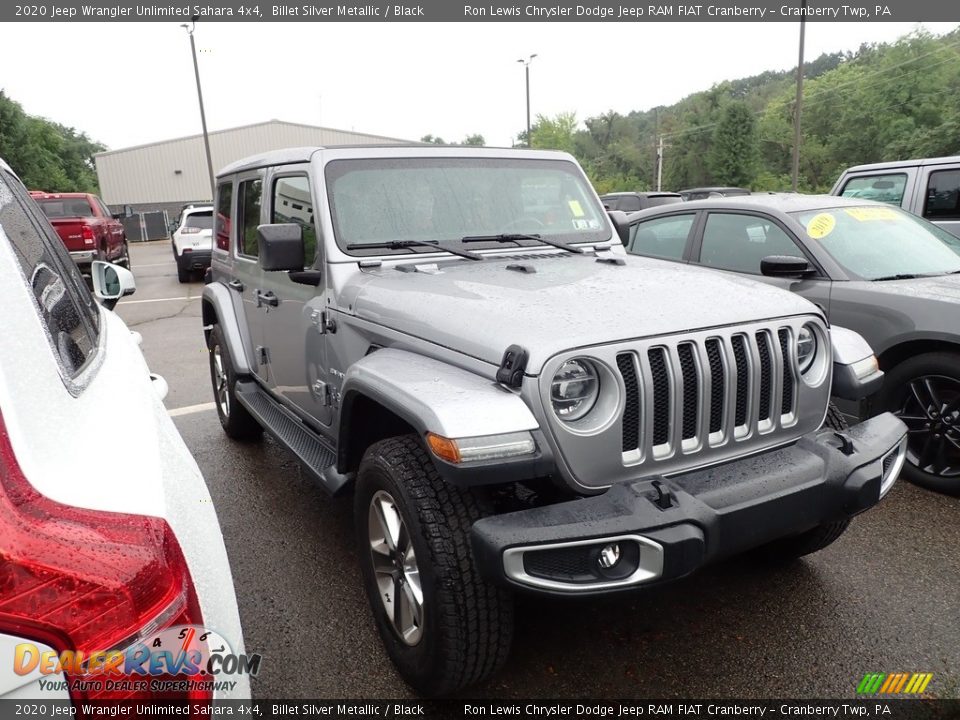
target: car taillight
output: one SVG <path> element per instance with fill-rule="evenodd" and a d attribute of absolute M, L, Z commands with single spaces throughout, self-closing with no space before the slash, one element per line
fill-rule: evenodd
<path fill-rule="evenodd" d="M 37 492 L 23 474 L 15 458 L 7 430 L 0 413 L 0 614 L 0 632 L 43 643 L 59 652 L 72 651 L 79 657 L 123 648 L 166 627 L 183 624 L 203 624 L 191 576 L 178 543 L 168 523 L 158 518 L 77 508 L 55 502 Z M 91 699 L 151 698 L 153 693 L 110 692 L 105 686 L 99 691 L 70 691 L 73 701 Z M 211 693 L 192 689 L 174 697 L 185 700 L 209 699 Z M 65 669 L 68 678 L 88 678 Z"/>
<path fill-rule="evenodd" d="M 195 234 L 200 232 L 201 230 L 200 228 L 187 226 L 181 230 L 181 234 Z"/>
<path fill-rule="evenodd" d="M 84 224 L 81 229 L 82 237 L 84 244 L 89 245 L 95 245 L 95 240 L 92 228 Z"/>

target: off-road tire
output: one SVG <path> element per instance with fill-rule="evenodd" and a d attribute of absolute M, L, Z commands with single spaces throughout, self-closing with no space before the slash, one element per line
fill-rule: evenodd
<path fill-rule="evenodd" d="M 423 696 L 444 695 L 488 677 L 503 665 L 509 652 L 513 628 L 513 600 L 508 590 L 486 582 L 476 566 L 469 540 L 471 525 L 485 513 L 481 501 L 468 490 L 457 488 L 443 481 L 421 442 L 414 434 L 380 441 L 368 448 L 362 459 L 357 478 L 354 507 L 360 565 L 366 591 L 384 647 L 405 681 Z M 423 618 L 421 639 L 413 647 L 402 640 L 388 618 L 375 577 L 368 526 L 371 501 L 380 490 L 391 495 L 406 528 L 415 553 L 423 595 Z"/>
<path fill-rule="evenodd" d="M 803 556 L 819 551 L 836 541 L 849 526 L 850 519 L 842 520 L 823 524 L 802 533 L 776 540 L 758 549 L 757 553 L 762 560 L 773 564 L 789 562 Z M 848 429 L 848 423 L 837 407 L 831 402 L 828 406 L 828 410 L 822 427 L 840 431 Z"/>
<path fill-rule="evenodd" d="M 912 433 L 908 437 L 908 456 L 901 473 L 902 477 L 911 483 L 930 490 L 956 496 L 960 494 L 960 476 L 935 474 L 922 469 L 916 463 L 916 448 L 921 447 L 924 439 L 922 413 L 917 405 L 912 405 L 909 412 L 903 413 L 910 384 L 923 377 L 933 378 L 935 382 L 953 385 L 960 383 L 960 354 L 944 352 L 933 352 L 915 356 L 891 368 L 886 374 L 879 398 L 880 408 L 898 415 L 903 414 L 918 418 L 906 421 Z M 954 409 L 943 429 L 948 431 L 944 443 L 954 443 L 960 441 L 960 422 Z M 955 408 L 957 397 L 954 390 L 953 394 L 938 399 Z M 947 417 L 939 417 L 939 421 L 944 424 Z M 932 424 L 937 419 L 928 419 Z M 927 409 L 932 409 L 932 402 Z"/>
<path fill-rule="evenodd" d="M 208 346 L 210 372 L 215 404 L 219 420 L 226 434 L 232 439 L 245 442 L 258 441 L 262 436 L 263 428 L 247 409 L 236 400 L 235 389 L 237 377 L 228 348 L 224 342 L 220 326 L 216 323 L 211 330 Z M 216 354 L 218 349 L 226 384 L 224 389 L 227 397 L 228 410 L 224 410 L 218 394 L 218 371 L 216 365 Z"/>

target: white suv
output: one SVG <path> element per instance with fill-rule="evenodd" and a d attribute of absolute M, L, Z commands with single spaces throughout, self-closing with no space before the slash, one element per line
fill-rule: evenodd
<path fill-rule="evenodd" d="M 177 265 L 179 283 L 189 282 L 194 271 L 204 271 L 210 266 L 212 246 L 213 206 L 208 205 L 186 206 L 182 211 L 179 220 L 173 224 L 171 233 L 173 252 Z"/>
<path fill-rule="evenodd" d="M 0 349 L 0 698 L 84 701 L 125 697 L 203 700 L 249 697 L 249 675 L 225 675 L 209 661 L 217 652 L 246 658 L 232 577 L 220 528 L 205 481 L 163 406 L 166 383 L 150 374 L 135 335 L 116 314 L 97 304 L 52 227 L 8 166 L 0 159 L 0 285 L 4 290 L 4 331 Z M 117 266 L 96 261 L 93 267 L 96 292 L 107 307 L 134 289 L 132 273 Z M 179 657 L 191 663 L 173 668 L 158 651 L 169 646 L 167 661 Z M 199 684 L 197 667 L 214 672 Z"/>

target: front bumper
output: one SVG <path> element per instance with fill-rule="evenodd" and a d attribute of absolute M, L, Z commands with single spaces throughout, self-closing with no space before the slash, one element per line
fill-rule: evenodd
<path fill-rule="evenodd" d="M 725 464 L 668 478 L 654 476 L 614 485 L 605 494 L 481 519 L 472 526 L 473 549 L 481 570 L 490 580 L 546 594 L 598 594 L 664 582 L 683 577 L 709 562 L 832 522 L 847 519 L 874 506 L 893 483 L 902 464 L 906 427 L 888 412 L 845 431 L 842 439 L 832 429 L 808 434 L 792 445 Z M 616 544 L 629 564 L 617 572 L 596 570 L 602 547 Z"/>

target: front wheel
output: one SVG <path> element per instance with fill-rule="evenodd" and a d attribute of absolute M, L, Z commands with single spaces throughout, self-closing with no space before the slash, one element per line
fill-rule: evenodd
<path fill-rule="evenodd" d="M 237 378 L 228 349 L 224 343 L 222 331 L 219 325 L 214 325 L 211 331 L 208 348 L 210 372 L 217 412 L 221 424 L 227 436 L 240 441 L 256 441 L 262 436 L 263 429 L 247 409 L 236 400 L 235 389 Z"/>
<path fill-rule="evenodd" d="M 937 352 L 918 355 L 892 368 L 886 375 L 881 393 L 881 407 L 897 415 L 907 426 L 907 453 L 902 475 L 908 481 L 931 490 L 953 495 L 960 495 L 960 354 Z"/>
<path fill-rule="evenodd" d="M 377 442 L 366 451 L 358 472 L 354 508 L 359 555 L 365 588 L 384 647 L 405 681 L 423 695 L 444 695 L 476 682 L 495 672 L 506 660 L 512 638 L 513 606 L 509 591 L 487 583 L 479 574 L 468 539 L 472 524 L 483 515 L 477 498 L 471 492 L 444 483 L 417 436 L 410 435 Z"/>

